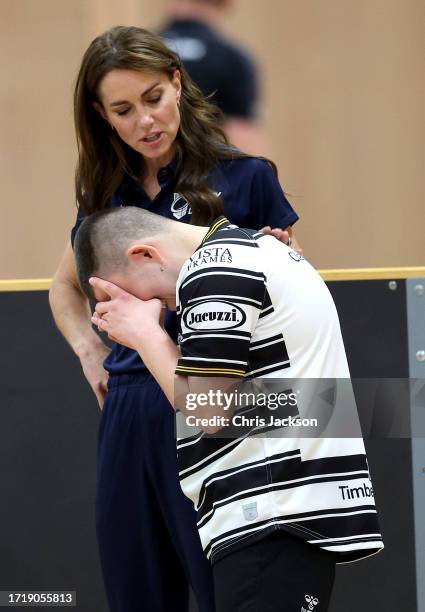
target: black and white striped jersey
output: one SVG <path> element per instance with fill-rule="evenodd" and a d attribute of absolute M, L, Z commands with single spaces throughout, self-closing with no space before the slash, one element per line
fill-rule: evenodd
<path fill-rule="evenodd" d="M 178 361 L 176 373 L 184 376 L 251 378 L 349 379 L 349 372 L 337 312 L 331 296 L 321 277 L 303 257 L 273 237 L 232 225 L 221 216 L 211 227 L 200 246 L 181 268 L 176 290 L 181 357 Z M 375 553 L 383 547 L 362 435 L 354 438 L 280 438 L 251 435 L 232 438 L 219 438 L 200 433 L 178 439 L 179 472 L 182 489 L 195 505 L 199 532 L 206 555 L 213 562 L 231 552 L 267 535 L 275 529 L 284 529 L 314 545 L 338 553 L 338 563 L 350 562 Z"/>

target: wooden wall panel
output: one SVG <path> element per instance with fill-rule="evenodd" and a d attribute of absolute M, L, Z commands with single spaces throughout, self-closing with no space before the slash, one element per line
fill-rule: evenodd
<path fill-rule="evenodd" d="M 238 0 L 224 28 L 252 50 L 262 71 L 263 97 L 260 109 L 269 142 L 269 152 L 278 164 L 282 183 L 302 219 L 296 231 L 309 259 L 319 267 L 343 267 L 420 265 L 424 263 L 423 239 L 425 216 L 422 209 L 425 193 L 422 171 L 424 166 L 425 40 L 423 33 L 425 6 L 422 0 L 310 0 Z M 112 25 L 137 23 L 149 28 L 159 25 L 167 0 L 72 0 L 0 0 L 0 46 L 3 78 L 0 84 L 0 176 L 2 187 L 0 239 L 0 278 L 48 277 L 55 271 L 75 214 L 73 188 L 75 153 L 71 101 L 73 83 L 82 53 L 94 36 Z"/>

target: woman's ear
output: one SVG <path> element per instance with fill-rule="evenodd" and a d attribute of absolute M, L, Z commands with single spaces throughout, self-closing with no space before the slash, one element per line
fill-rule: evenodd
<path fill-rule="evenodd" d="M 176 91 L 177 96 L 177 100 L 179 101 L 181 96 L 181 74 L 180 72 L 177 68 L 174 72 L 172 79 L 172 83 Z"/>
<path fill-rule="evenodd" d="M 101 104 L 97 102 L 93 102 L 93 106 L 96 111 L 101 115 L 103 119 L 109 123 L 107 116 Z"/>

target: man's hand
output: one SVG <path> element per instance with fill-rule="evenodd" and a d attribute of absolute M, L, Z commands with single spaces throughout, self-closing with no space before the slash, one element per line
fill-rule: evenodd
<path fill-rule="evenodd" d="M 86 352 L 79 355 L 80 362 L 85 376 L 93 391 L 96 396 L 100 409 L 102 410 L 107 390 L 108 374 L 103 366 L 103 362 L 110 352 L 110 349 L 100 342 L 96 350 L 92 347 Z"/>
<path fill-rule="evenodd" d="M 107 281 L 95 277 L 90 279 L 90 284 L 110 296 L 111 300 L 97 303 L 95 310 L 91 319 L 92 323 L 102 332 L 107 333 L 110 339 L 134 350 L 139 346 L 142 339 L 154 329 L 159 327 L 162 308 L 162 302 L 158 299 L 143 301 L 120 288 L 116 285 Z"/>

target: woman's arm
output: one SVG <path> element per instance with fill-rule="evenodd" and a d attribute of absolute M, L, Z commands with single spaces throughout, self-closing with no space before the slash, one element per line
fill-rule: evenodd
<path fill-rule="evenodd" d="M 49 300 L 52 312 L 57 326 L 79 359 L 85 376 L 97 398 L 100 408 L 102 408 L 107 388 L 108 375 L 103 366 L 103 362 L 110 351 L 103 343 L 95 332 L 90 321 L 91 314 L 89 302 L 79 288 L 76 272 L 73 250 L 70 241 L 66 247 L 63 257 L 54 276 L 49 294 Z"/>

